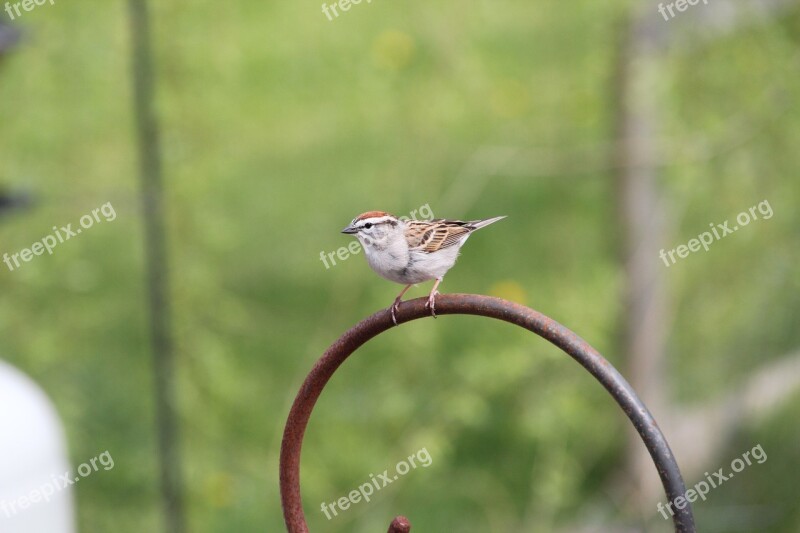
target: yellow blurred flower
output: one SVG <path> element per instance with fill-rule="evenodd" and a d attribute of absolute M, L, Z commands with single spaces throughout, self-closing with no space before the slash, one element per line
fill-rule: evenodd
<path fill-rule="evenodd" d="M 205 498 L 214 508 L 221 508 L 230 507 L 233 499 L 233 481 L 230 475 L 226 472 L 217 472 L 208 476 L 205 480 L 204 487 Z"/>
<path fill-rule="evenodd" d="M 372 47 L 372 53 L 375 63 L 380 67 L 385 69 L 398 71 L 408 66 L 412 60 L 415 50 L 415 46 L 413 38 L 409 35 L 398 30 L 386 30 L 377 37 Z"/>
<path fill-rule="evenodd" d="M 526 305 L 527 297 L 525 289 L 517 282 L 513 280 L 499 281 L 490 287 L 489 295 L 501 298 L 524 305 Z"/>
<path fill-rule="evenodd" d="M 525 113 L 530 108 L 530 99 L 528 89 L 524 84 L 517 80 L 513 79 L 504 79 L 497 82 L 491 90 L 490 99 L 490 105 L 491 109 L 494 114 L 503 118 L 515 118 Z"/>

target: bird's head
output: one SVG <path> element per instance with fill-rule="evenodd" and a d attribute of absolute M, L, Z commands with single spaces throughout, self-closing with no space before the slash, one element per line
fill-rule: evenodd
<path fill-rule="evenodd" d="M 371 211 L 362 214 L 355 218 L 347 227 L 342 230 L 342 233 L 355 235 L 364 246 L 382 246 L 393 233 L 397 231 L 401 223 L 399 219 L 385 212 L 379 211 Z"/>

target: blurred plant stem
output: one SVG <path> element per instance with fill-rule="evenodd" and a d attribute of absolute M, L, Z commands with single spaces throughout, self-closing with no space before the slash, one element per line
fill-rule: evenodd
<path fill-rule="evenodd" d="M 156 413 L 162 497 L 165 515 L 165 532 L 182 533 L 186 530 L 185 521 L 182 470 L 175 400 L 174 359 L 174 347 L 171 324 L 170 290 L 163 196 L 162 164 L 158 122 L 153 109 L 154 85 L 148 8 L 146 0 L 129 0 L 132 45 L 132 75 L 134 86 L 134 111 L 137 130 L 147 270 Z"/>

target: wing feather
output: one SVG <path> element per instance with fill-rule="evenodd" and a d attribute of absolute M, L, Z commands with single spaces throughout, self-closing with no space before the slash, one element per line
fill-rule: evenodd
<path fill-rule="evenodd" d="M 424 221 L 411 220 L 407 222 L 406 235 L 411 249 L 431 253 L 458 244 L 467 235 L 472 231 L 467 222 L 442 220 Z"/>

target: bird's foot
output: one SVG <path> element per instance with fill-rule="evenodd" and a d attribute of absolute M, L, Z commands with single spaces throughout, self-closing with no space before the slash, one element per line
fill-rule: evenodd
<path fill-rule="evenodd" d="M 398 324 L 396 316 L 396 312 L 399 310 L 399 306 L 401 302 L 400 298 L 397 298 L 391 306 L 390 308 L 392 320 L 395 326 L 398 325 Z"/>
<path fill-rule="evenodd" d="M 431 314 L 434 318 L 438 318 L 435 312 L 435 296 L 441 294 L 437 291 L 433 291 L 429 296 L 428 300 L 425 305 L 425 308 L 429 308 L 431 312 Z"/>

